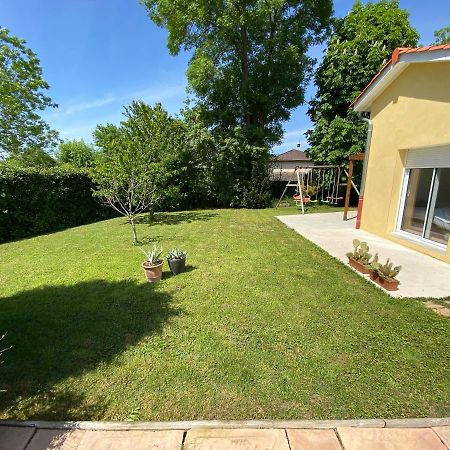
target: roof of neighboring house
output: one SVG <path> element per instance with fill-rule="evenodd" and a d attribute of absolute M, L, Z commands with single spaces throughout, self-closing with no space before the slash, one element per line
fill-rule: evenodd
<path fill-rule="evenodd" d="M 436 45 L 414 48 L 396 48 L 393 53 L 391 58 L 375 76 L 352 103 L 353 108 L 357 111 L 369 111 L 373 102 L 387 87 L 390 84 L 412 63 L 435 62 L 441 62 L 445 61 L 450 62 L 450 44 L 445 45 Z"/>
<path fill-rule="evenodd" d="M 297 149 L 294 149 L 287 151 L 276 156 L 273 158 L 277 161 L 310 161 L 310 159 L 306 154 L 306 153 Z"/>

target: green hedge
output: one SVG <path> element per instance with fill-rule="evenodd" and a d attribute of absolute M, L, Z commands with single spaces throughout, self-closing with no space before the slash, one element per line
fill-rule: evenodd
<path fill-rule="evenodd" d="M 99 203 L 92 195 L 93 182 L 85 171 L 72 169 L 54 168 L 48 169 L 0 167 L 0 242 L 12 240 L 88 223 L 94 221 L 112 217 L 112 211 Z"/>

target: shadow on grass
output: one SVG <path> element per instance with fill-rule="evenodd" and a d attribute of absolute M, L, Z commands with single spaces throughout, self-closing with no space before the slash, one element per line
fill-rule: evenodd
<path fill-rule="evenodd" d="M 169 270 L 165 270 L 163 274 L 163 279 L 168 279 L 174 277 L 175 275 L 168 269 Z M 193 271 L 197 269 L 197 266 L 187 265 L 183 273 L 188 273 Z M 178 274 L 181 275 L 183 274 Z"/>
<path fill-rule="evenodd" d="M 149 226 L 158 225 L 175 225 L 183 223 L 189 223 L 197 221 L 207 221 L 219 215 L 215 212 L 193 211 L 188 211 L 186 212 L 174 212 L 170 213 L 164 212 L 159 212 L 154 214 L 153 218 L 150 219 L 149 215 L 147 214 L 139 216 L 136 223 L 143 224 L 148 224 Z"/>
<path fill-rule="evenodd" d="M 181 314 L 180 310 L 172 306 L 170 294 L 159 292 L 153 284 L 138 284 L 132 281 L 108 282 L 101 279 L 68 286 L 49 286 L 22 292 L 7 298 L 0 299 L 0 329 L 8 332 L 6 345 L 14 346 L 4 357 L 4 363 L 1 368 L 0 388 L 7 390 L 0 395 L 0 410 L 11 419 L 21 415 L 31 419 L 76 420 L 100 417 L 104 407 L 98 404 L 88 404 L 79 391 L 61 393 L 56 384 L 70 377 L 79 375 L 96 368 L 103 363 L 108 363 L 115 357 L 144 338 L 160 332 L 169 318 Z"/>

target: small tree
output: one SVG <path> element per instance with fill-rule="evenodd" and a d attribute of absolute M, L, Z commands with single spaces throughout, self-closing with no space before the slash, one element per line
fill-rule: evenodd
<path fill-rule="evenodd" d="M 165 144 L 169 141 L 163 138 L 164 133 L 167 138 L 172 130 L 169 125 L 170 118 L 160 105 L 153 108 L 141 102 L 134 102 L 124 110 L 127 120 L 123 121 L 119 127 L 109 124 L 105 126 L 98 126 L 94 133 L 96 144 L 101 150 L 95 158 L 92 172 L 94 181 L 99 185 L 94 195 L 99 197 L 108 205 L 122 215 L 127 217 L 132 226 L 133 243 L 137 243 L 136 216 L 141 213 L 149 210 L 158 198 L 157 189 L 167 181 L 167 162 L 170 158 L 170 153 L 165 153 Z"/>
<path fill-rule="evenodd" d="M 59 146 L 57 154 L 57 159 L 60 164 L 66 164 L 78 168 L 87 168 L 91 166 L 94 160 L 95 152 L 93 146 L 87 144 L 82 140 L 74 140 L 62 142 Z"/>
<path fill-rule="evenodd" d="M 9 156 L 4 160 L 4 163 L 9 166 L 18 167 L 52 167 L 56 165 L 55 159 L 48 153 L 44 150 L 38 147 L 29 148 L 20 153 Z"/>

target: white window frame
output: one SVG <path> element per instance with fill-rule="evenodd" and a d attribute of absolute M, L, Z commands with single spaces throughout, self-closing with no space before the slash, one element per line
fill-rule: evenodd
<path fill-rule="evenodd" d="M 433 173 L 428 196 L 427 208 L 425 216 L 424 225 L 421 236 L 411 233 L 401 229 L 406 201 L 410 172 L 413 169 L 417 169 L 420 167 L 415 167 L 413 168 L 405 168 L 404 171 L 399 206 L 397 210 L 396 225 L 394 234 L 406 239 L 417 243 L 423 246 L 431 248 L 431 249 L 446 252 L 448 244 L 442 244 L 431 240 L 424 237 L 428 220 L 431 204 L 431 197 L 435 192 L 436 174 L 437 168 L 433 168 Z"/>

